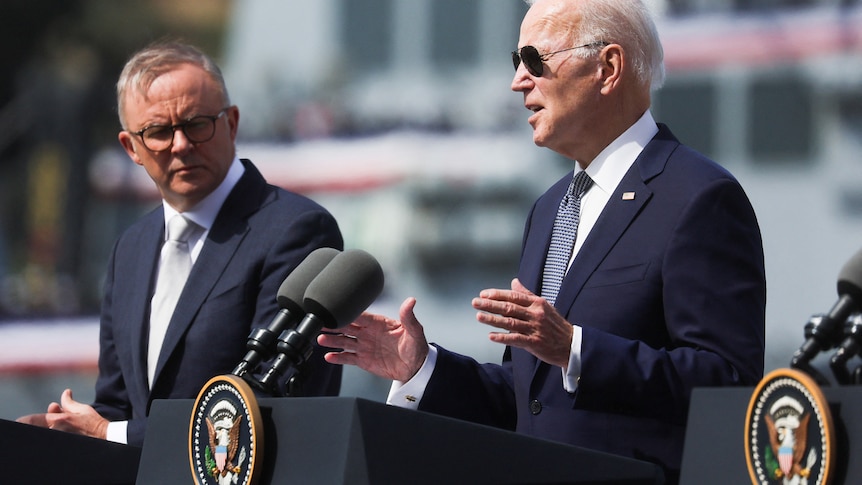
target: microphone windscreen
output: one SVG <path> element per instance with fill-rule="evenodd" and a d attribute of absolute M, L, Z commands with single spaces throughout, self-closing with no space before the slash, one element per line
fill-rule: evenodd
<path fill-rule="evenodd" d="M 286 278 L 281 285 L 277 293 L 277 302 L 280 308 L 284 308 L 293 313 L 305 313 L 302 304 L 306 289 L 309 285 L 333 259 L 333 258 L 341 252 L 333 248 L 324 247 L 312 251 Z"/>
<path fill-rule="evenodd" d="M 840 271 L 837 285 L 839 295 L 849 295 L 857 306 L 862 305 L 862 250 L 859 250 L 851 259 L 847 261 Z"/>
<path fill-rule="evenodd" d="M 303 302 L 306 312 L 313 314 L 324 320 L 324 326 L 328 328 L 339 328 L 353 322 L 382 292 L 384 281 L 382 268 L 374 257 L 362 250 L 352 249 L 336 255 L 328 266 L 308 285 Z"/>

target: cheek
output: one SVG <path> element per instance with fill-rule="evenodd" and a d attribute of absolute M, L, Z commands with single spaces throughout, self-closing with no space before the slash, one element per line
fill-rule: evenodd
<path fill-rule="evenodd" d="M 597 112 L 597 108 L 591 100 L 579 93 L 579 91 L 573 89 L 565 93 L 560 93 L 561 95 L 557 97 L 557 101 L 554 107 L 557 121 L 568 130 L 579 126 L 588 126 L 596 122 L 595 116 Z"/>
<path fill-rule="evenodd" d="M 166 171 L 163 164 L 152 158 L 143 158 L 139 157 L 137 163 L 142 166 L 150 177 L 157 183 L 163 181 L 166 176 Z"/>

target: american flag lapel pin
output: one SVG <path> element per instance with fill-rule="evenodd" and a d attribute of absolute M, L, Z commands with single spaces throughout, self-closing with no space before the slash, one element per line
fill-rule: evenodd
<path fill-rule="evenodd" d="M 624 192 L 622 195 L 622 200 L 627 201 L 634 200 L 635 198 L 635 192 Z"/>

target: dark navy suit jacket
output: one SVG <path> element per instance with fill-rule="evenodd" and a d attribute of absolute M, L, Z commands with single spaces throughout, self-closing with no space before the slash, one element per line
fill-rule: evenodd
<path fill-rule="evenodd" d="M 557 298 L 556 307 L 568 321 L 583 327 L 582 370 L 577 391 L 569 394 L 562 385 L 561 368 L 545 364 L 523 350 L 506 347 L 502 365 L 482 364 L 441 348 L 436 367 L 419 409 L 510 429 L 531 435 L 662 464 L 670 477 L 679 472 L 690 393 L 693 387 L 755 385 L 763 375 L 765 335 L 765 274 L 761 235 L 752 207 L 740 184 L 723 168 L 680 143 L 663 124 L 660 129 L 619 184 L 576 257 Z M 518 278 L 537 295 L 557 207 L 571 179 L 570 172 L 537 200 L 527 221 Z"/>
<path fill-rule="evenodd" d="M 323 208 L 309 199 L 267 184 L 257 169 L 244 159 L 245 172 L 224 203 L 193 267 L 167 331 L 151 390 L 148 385 L 146 371 L 148 323 L 156 269 L 164 232 L 164 214 L 161 207 L 149 213 L 123 233 L 114 247 L 108 267 L 101 313 L 99 370 L 94 407 L 103 416 L 111 421 L 129 420 L 128 435 L 129 444 L 142 446 L 149 407 L 154 399 L 194 398 L 212 376 L 230 373 L 246 353 L 246 341 L 253 328 L 268 326 L 278 310 L 276 295 L 283 280 L 310 252 L 320 247 L 343 248 L 343 240 L 335 219 Z M 305 395 L 337 395 L 340 389 L 341 367 L 323 363 L 322 352 L 317 350 L 310 360 Z"/>

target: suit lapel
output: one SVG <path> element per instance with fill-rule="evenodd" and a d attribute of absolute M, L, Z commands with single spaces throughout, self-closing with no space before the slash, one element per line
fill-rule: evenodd
<path fill-rule="evenodd" d="M 577 315 L 571 315 L 572 307 L 585 284 L 653 195 L 647 183 L 662 172 L 670 155 L 680 144 L 665 125 L 658 123 L 659 131 L 641 153 L 618 185 L 581 248 L 563 282 L 555 304 L 559 312 L 572 323 L 577 320 Z M 531 232 L 536 231 L 535 237 L 527 236 L 519 276 L 532 284 L 527 286 L 531 291 L 538 292 L 543 267 L 550 241 L 556 209 L 570 180 L 571 173 L 554 185 L 536 205 L 533 217 L 541 217 L 531 226 Z M 533 385 L 541 381 L 539 372 L 542 362 L 536 359 L 533 380 Z"/>
<path fill-rule="evenodd" d="M 633 166 L 621 181 L 578 253 L 563 281 L 555 303 L 556 310 L 572 323 L 576 323 L 577 315 L 570 315 L 571 307 L 584 285 L 636 216 L 652 196 L 652 193 L 642 181 L 637 169 Z M 542 260 L 537 267 L 536 280 L 541 281 L 541 273 L 551 236 L 553 221 L 549 225 L 544 223 L 541 227 L 543 237 L 537 239 L 544 241 Z M 541 380 L 542 361 L 536 360 L 532 383 L 537 386 Z M 634 200 L 623 200 L 622 193 L 635 193 Z"/>
<path fill-rule="evenodd" d="M 137 282 L 130 286 L 135 293 L 133 298 L 128 299 L 129 305 L 121 314 L 127 316 L 130 320 L 131 330 L 128 334 L 129 341 L 128 346 L 131 352 L 132 362 L 142 363 L 134 367 L 138 370 L 135 378 L 135 382 L 127 384 L 137 386 L 143 395 L 147 395 L 149 390 L 147 375 L 147 348 L 151 299 L 155 282 L 154 274 L 164 236 L 164 211 L 160 208 L 148 214 L 140 234 L 133 239 L 138 243 L 129 256 L 135 259 L 128 264 L 129 274 L 122 276 L 132 282 Z M 116 305 L 124 302 L 115 302 Z"/>
<path fill-rule="evenodd" d="M 215 285 L 238 250 L 249 229 L 246 218 L 260 206 L 266 182 L 254 166 L 243 161 L 247 169 L 224 203 L 211 229 L 203 247 L 192 269 L 168 328 L 159 358 L 154 380 L 157 381 L 169 357 L 177 348 L 181 340 Z"/>
<path fill-rule="evenodd" d="M 652 196 L 652 192 L 643 182 L 633 166 L 620 183 L 608 202 L 592 230 L 583 244 L 564 279 L 555 305 L 562 315 L 568 316 L 574 301 L 586 282 L 619 239 L 639 212 Z M 634 194 L 633 200 L 629 196 L 622 198 L 624 194 Z"/>
<path fill-rule="evenodd" d="M 659 124 L 659 131 L 641 153 L 618 185 L 577 255 L 557 297 L 556 306 L 562 315 L 568 318 L 573 318 L 570 314 L 574 302 L 587 281 L 654 194 L 646 183 L 662 172 L 670 155 L 679 144 L 664 124 Z"/>

